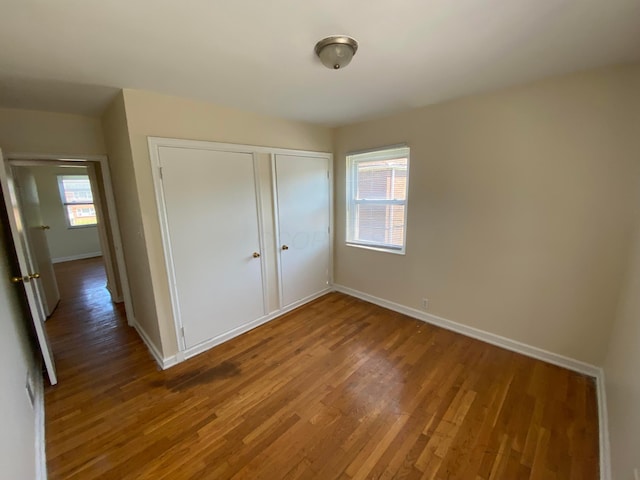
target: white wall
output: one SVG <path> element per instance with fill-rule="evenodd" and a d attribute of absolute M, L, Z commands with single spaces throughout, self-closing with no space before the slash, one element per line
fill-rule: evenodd
<path fill-rule="evenodd" d="M 587 72 L 439 104 L 337 129 L 335 150 L 336 242 L 334 265 L 336 283 L 420 310 L 422 297 L 429 297 L 431 313 L 463 324 L 596 365 L 602 365 L 625 269 L 638 207 L 635 200 L 640 172 L 640 155 L 633 126 L 635 112 L 634 101 L 640 93 L 640 65 Z M 411 146 L 407 246 L 406 257 L 345 246 L 345 156 L 346 152 L 405 142 Z"/>
<path fill-rule="evenodd" d="M 80 228 L 69 228 L 65 218 L 66 212 L 60 197 L 57 175 L 87 175 L 87 167 L 34 166 L 30 168 L 36 181 L 40 203 L 42 217 L 44 224 L 50 227 L 46 232 L 47 240 L 51 256 L 54 262 L 61 259 L 91 255 L 99 255 L 101 250 L 98 233 L 96 226 L 92 226 Z"/>
<path fill-rule="evenodd" d="M 36 478 L 36 422 L 35 415 L 25 388 L 28 371 L 37 374 L 34 368 L 34 357 L 27 332 L 26 325 L 28 315 L 23 307 L 19 292 L 22 287 L 11 284 L 8 279 L 18 272 L 12 261 L 14 253 L 9 250 L 7 238 L 9 230 L 3 211 L 0 226 L 0 383 L 2 392 L 0 398 L 0 470 L 2 478 L 21 480 L 32 480 Z"/>

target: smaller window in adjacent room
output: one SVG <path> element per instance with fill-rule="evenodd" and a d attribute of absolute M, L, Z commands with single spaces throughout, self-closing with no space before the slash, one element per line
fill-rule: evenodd
<path fill-rule="evenodd" d="M 356 246 L 372 248 L 401 254 L 405 253 L 409 159 L 410 149 L 406 146 L 396 146 L 347 155 L 347 244 Z"/>
<path fill-rule="evenodd" d="M 97 219 L 90 182 L 88 175 L 58 175 L 58 182 L 62 203 L 65 208 L 67 225 L 71 228 L 77 228 L 95 225 L 97 224 Z"/>

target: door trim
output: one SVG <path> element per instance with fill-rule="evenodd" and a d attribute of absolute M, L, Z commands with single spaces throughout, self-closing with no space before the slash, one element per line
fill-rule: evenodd
<path fill-rule="evenodd" d="M 163 252 L 171 302 L 171 309 L 176 338 L 178 345 L 178 352 L 183 352 L 187 349 L 186 344 L 176 288 L 177 281 L 173 265 L 173 255 L 170 238 L 169 227 L 162 174 L 162 166 L 159 149 L 165 145 L 161 143 L 152 143 L 150 136 L 148 141 L 154 190 L 157 212 L 159 220 Z"/>
<path fill-rule="evenodd" d="M 272 205 L 274 221 L 274 233 L 276 252 L 276 258 L 277 286 L 278 310 L 282 309 L 284 305 L 282 275 L 282 260 L 280 250 L 281 244 L 281 240 L 279 224 L 279 220 L 280 216 L 279 211 L 279 203 L 277 181 L 276 156 L 273 152 L 270 156 L 271 176 L 272 180 L 271 184 L 272 188 Z"/>
<path fill-rule="evenodd" d="M 261 255 L 260 259 L 261 269 L 261 279 L 263 298 L 263 315 L 267 315 L 269 312 L 268 303 L 269 281 L 267 273 L 265 237 L 264 232 L 263 206 L 258 158 L 258 154 L 254 153 L 252 157 L 254 177 L 254 187 L 256 202 L 257 223 L 259 236 L 259 246 Z"/>
<path fill-rule="evenodd" d="M 130 326 L 135 322 L 130 290 L 124 257 L 120 230 L 113 189 L 113 185 L 109 167 L 108 157 L 104 155 L 58 154 L 39 154 L 20 152 L 7 152 L 4 158 L 5 165 L 32 166 L 44 166 L 67 165 L 77 163 L 81 166 L 91 167 L 92 164 L 100 168 L 106 201 L 106 206 L 100 205 L 108 212 L 109 223 L 115 254 L 115 262 L 118 272 L 118 277 L 122 291 L 122 298 L 115 297 L 113 301 L 124 301 L 127 321 Z M 101 245 L 104 255 L 106 249 Z M 112 266 L 105 266 L 105 268 L 112 268 Z M 114 263 L 112 258 L 109 263 Z M 109 258 L 109 252 L 106 257 Z"/>
<path fill-rule="evenodd" d="M 238 144 L 214 142 L 182 139 L 148 136 L 147 138 L 150 151 L 159 147 L 168 147 L 185 148 L 231 152 L 252 154 L 256 153 L 269 154 L 278 154 L 299 156 L 321 157 L 333 160 L 333 153 L 290 149 L 273 147 Z"/>
<path fill-rule="evenodd" d="M 310 301 L 330 291 L 333 280 L 333 262 L 330 262 L 329 283 L 325 291 L 296 303 L 283 309 L 281 302 L 281 289 L 277 285 L 279 302 L 278 309 L 237 328 L 187 349 L 182 329 L 183 325 L 180 317 L 179 306 L 176 301 L 175 289 L 176 281 L 172 263 L 172 253 L 169 235 L 167 214 L 164 199 L 162 180 L 162 166 L 160 156 L 160 148 L 164 147 L 205 150 L 223 152 L 252 154 L 254 161 L 254 177 L 255 173 L 256 154 L 269 154 L 273 176 L 274 158 L 276 154 L 307 157 L 324 158 L 328 160 L 329 169 L 330 249 L 330 258 L 333 259 L 333 173 L 333 153 L 225 143 L 147 136 L 157 212 L 160 224 L 161 236 L 172 307 L 171 311 L 178 345 L 177 363 L 206 350 L 272 319 L 294 308 Z M 261 204 L 257 203 L 259 222 L 263 222 Z M 265 286 L 264 258 L 262 260 L 263 290 Z M 263 232 L 261 229 L 261 248 L 264 248 Z M 256 191 L 257 202 L 262 202 L 258 191 Z M 267 300 L 265 295 L 265 313 L 267 313 Z M 278 278 L 280 276 L 278 263 Z M 280 258 L 276 255 L 277 263 Z M 274 216 L 278 214 L 274 211 Z"/>

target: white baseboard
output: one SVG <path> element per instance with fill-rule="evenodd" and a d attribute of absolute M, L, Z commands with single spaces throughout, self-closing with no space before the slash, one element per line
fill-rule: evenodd
<path fill-rule="evenodd" d="M 177 363 L 175 356 L 164 358 L 154 343 L 150 338 L 142 326 L 134 319 L 132 319 L 129 324 L 135 329 L 147 347 L 152 356 L 160 368 L 164 370 Z"/>
<path fill-rule="evenodd" d="M 37 362 L 36 367 L 33 372 L 34 396 L 35 426 L 35 446 L 36 480 L 47 480 L 46 450 L 45 425 L 45 408 L 44 387 L 43 372 L 41 366 L 41 362 Z"/>
<path fill-rule="evenodd" d="M 187 349 L 180 353 L 184 353 L 184 360 L 204 352 L 224 342 L 240 335 L 289 312 L 326 294 L 334 289 L 330 287 L 324 290 L 296 302 L 282 309 L 278 310 L 256 320 L 247 323 L 239 327 Z"/>
<path fill-rule="evenodd" d="M 430 314 L 340 285 L 334 284 L 332 288 L 327 289 L 259 319 L 246 324 L 167 358 L 163 358 L 159 351 L 141 326 L 134 319 L 131 324 L 136 330 L 160 367 L 166 369 L 272 320 L 333 290 L 343 293 L 443 328 L 494 345 L 595 378 L 598 406 L 600 457 L 600 480 L 611 480 L 610 448 L 604 372 L 602 368 L 501 336 Z M 44 435 L 44 416 L 42 426 Z"/>
<path fill-rule="evenodd" d="M 52 258 L 51 260 L 53 264 L 59 263 L 90 258 L 98 257 L 102 256 L 102 252 L 92 252 L 70 256 Z"/>
<path fill-rule="evenodd" d="M 611 464 L 610 443 L 608 420 L 608 413 L 606 395 L 606 390 L 605 373 L 603 369 L 599 369 L 600 371 L 596 378 L 596 386 L 598 406 L 599 434 L 599 438 L 600 480 L 612 480 Z"/>
<path fill-rule="evenodd" d="M 440 317 L 409 307 L 399 304 L 340 285 L 334 284 L 334 290 L 366 301 L 440 327 L 449 330 L 534 358 L 596 378 L 602 369 L 593 365 L 514 340 Z"/>
<path fill-rule="evenodd" d="M 180 354 L 182 352 L 179 352 L 179 353 L 162 359 L 161 369 L 165 370 L 184 361 L 184 356 Z"/>
<path fill-rule="evenodd" d="M 124 300 L 122 296 L 119 296 L 115 295 L 114 290 L 107 280 L 106 288 L 109 292 L 111 299 L 112 303 L 122 303 Z"/>
<path fill-rule="evenodd" d="M 600 466 L 600 480 L 611 480 L 609 435 L 604 372 L 602 368 L 510 339 L 430 314 L 340 285 L 334 284 L 334 290 L 409 316 L 417 319 L 497 346 L 589 376 L 595 378 L 598 405 Z"/>

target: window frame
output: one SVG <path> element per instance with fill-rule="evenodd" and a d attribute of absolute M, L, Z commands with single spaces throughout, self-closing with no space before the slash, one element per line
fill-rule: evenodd
<path fill-rule="evenodd" d="M 64 184 L 64 177 L 86 177 L 89 182 L 92 196 L 92 200 L 94 200 L 94 194 L 89 175 L 76 173 L 77 174 L 64 174 L 56 175 L 58 184 L 58 188 L 64 214 L 65 222 L 68 229 L 79 229 L 96 227 L 98 223 L 95 202 L 69 202 L 66 200 Z M 89 206 L 93 208 L 96 213 L 96 223 L 77 225 L 72 225 L 69 217 L 68 206 L 86 207 Z"/>
<path fill-rule="evenodd" d="M 346 153 L 346 227 L 345 244 L 348 246 L 396 254 L 402 255 L 406 254 L 407 223 L 408 215 L 409 191 L 410 161 L 410 148 L 408 144 L 398 144 L 370 149 Z M 363 161 L 390 160 L 398 158 L 406 158 L 406 175 L 404 200 L 388 199 L 356 199 L 358 171 L 358 164 Z M 356 207 L 358 205 L 404 205 L 403 233 L 402 246 L 398 246 L 379 242 L 372 242 L 354 239 L 357 222 L 356 217 Z M 398 150 L 405 149 L 407 154 L 398 155 Z"/>

